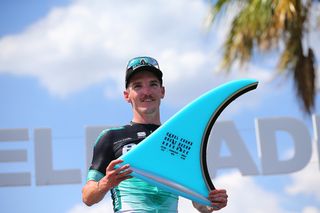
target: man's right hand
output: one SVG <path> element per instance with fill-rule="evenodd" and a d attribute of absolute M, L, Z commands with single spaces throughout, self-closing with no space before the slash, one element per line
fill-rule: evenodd
<path fill-rule="evenodd" d="M 116 186 L 122 181 L 128 179 L 133 177 L 130 175 L 132 172 L 129 165 L 127 164 L 120 167 L 116 169 L 115 166 L 118 164 L 123 162 L 124 161 L 120 159 L 116 159 L 116 160 L 111 161 L 107 168 L 106 169 L 106 175 L 99 181 L 98 186 L 98 190 L 105 193 L 106 192 L 112 188 Z"/>
<path fill-rule="evenodd" d="M 116 169 L 115 166 L 118 164 L 123 162 L 124 161 L 120 159 L 116 159 L 116 160 L 111 161 L 107 168 L 106 169 L 106 175 L 101 179 L 97 182 L 93 180 L 88 181 L 85 185 L 82 190 L 82 199 L 85 204 L 89 206 L 90 206 L 101 201 L 107 192 L 112 188 L 116 186 L 122 181 L 131 178 L 130 173 L 131 175 L 132 171 L 129 165 L 124 165 Z"/>

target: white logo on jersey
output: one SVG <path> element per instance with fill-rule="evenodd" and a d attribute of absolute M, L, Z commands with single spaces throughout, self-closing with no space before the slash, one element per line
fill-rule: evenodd
<path fill-rule="evenodd" d="M 123 146 L 122 150 L 122 154 L 125 154 L 126 153 L 136 146 L 136 144 L 132 143 L 130 144 L 126 144 L 128 145 Z"/>
<path fill-rule="evenodd" d="M 137 132 L 138 139 L 139 138 L 145 138 L 146 137 L 146 133 L 144 132 Z"/>

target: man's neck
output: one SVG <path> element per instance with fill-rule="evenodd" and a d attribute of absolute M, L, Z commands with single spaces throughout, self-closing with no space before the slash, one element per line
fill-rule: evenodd
<path fill-rule="evenodd" d="M 153 115 L 147 115 L 135 114 L 133 117 L 132 122 L 136 123 L 145 124 L 152 124 L 161 125 L 160 116 L 159 114 Z"/>

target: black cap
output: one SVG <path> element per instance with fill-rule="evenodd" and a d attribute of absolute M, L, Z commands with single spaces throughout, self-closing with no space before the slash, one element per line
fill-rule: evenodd
<path fill-rule="evenodd" d="M 130 80 L 134 74 L 140 71 L 149 71 L 153 73 L 159 80 L 162 85 L 162 77 L 163 75 L 159 67 L 157 60 L 151 57 L 146 56 L 142 56 L 140 57 L 136 57 L 130 60 L 126 68 L 125 85 L 127 89 L 129 82 L 130 84 Z"/>

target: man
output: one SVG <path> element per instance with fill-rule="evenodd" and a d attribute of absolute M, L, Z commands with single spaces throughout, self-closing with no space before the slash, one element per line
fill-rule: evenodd
<path fill-rule="evenodd" d="M 122 162 L 118 157 L 131 149 L 154 131 L 161 125 L 160 118 L 160 103 L 165 94 L 165 89 L 162 83 L 162 73 L 156 60 L 150 57 L 137 57 L 129 61 L 126 70 L 124 99 L 132 105 L 133 117 L 131 122 L 127 125 L 102 131 L 97 140 L 95 145 L 92 163 L 88 173 L 87 182 L 82 191 L 82 195 L 83 201 L 86 205 L 90 206 L 102 200 L 107 192 L 111 191 L 113 202 L 114 211 L 119 213 L 122 212 L 177 212 L 178 202 L 178 197 L 175 195 L 145 182 L 137 178 L 130 176 L 131 170 L 129 165 L 125 165 L 119 168 L 115 169 L 116 165 Z M 210 212 L 221 209 L 227 205 L 227 195 L 225 190 L 214 190 L 209 193 L 208 197 L 212 204 L 210 207 L 201 205 L 193 202 L 193 206 L 201 212 Z"/>

